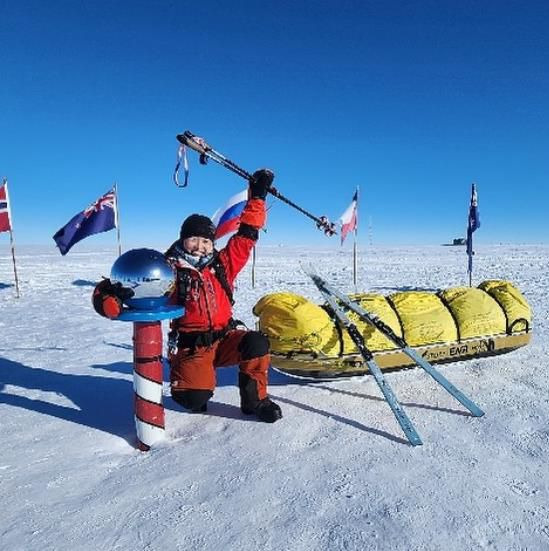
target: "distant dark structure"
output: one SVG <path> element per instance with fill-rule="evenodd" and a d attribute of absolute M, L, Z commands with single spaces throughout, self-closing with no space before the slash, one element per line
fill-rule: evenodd
<path fill-rule="evenodd" d="M 466 238 L 460 238 L 462 237 L 458 238 L 454 238 L 452 243 L 446 243 L 442 245 L 444 246 L 465 246 L 467 242 L 466 243 Z"/>

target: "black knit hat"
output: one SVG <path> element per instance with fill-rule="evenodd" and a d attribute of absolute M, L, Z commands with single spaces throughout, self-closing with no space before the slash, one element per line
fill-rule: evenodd
<path fill-rule="evenodd" d="M 213 241 L 215 240 L 215 236 L 216 228 L 211 219 L 206 216 L 198 214 L 192 214 L 183 221 L 180 232 L 180 239 L 183 240 L 190 237 L 201 237 L 209 239 Z"/>

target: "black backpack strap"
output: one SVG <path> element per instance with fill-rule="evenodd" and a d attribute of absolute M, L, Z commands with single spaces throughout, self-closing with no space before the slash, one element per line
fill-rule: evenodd
<path fill-rule="evenodd" d="M 220 259 L 218 251 L 214 251 L 214 256 L 210 263 L 204 267 L 213 269 L 215 275 L 229 299 L 231 305 L 234 305 L 233 293 L 226 274 L 225 268 Z M 183 304 L 192 284 L 192 279 L 188 269 L 176 269 L 176 277 L 178 285 L 178 298 Z M 169 248 L 166 254 L 177 252 L 177 242 Z"/>
<path fill-rule="evenodd" d="M 214 269 L 214 273 L 226 294 L 229 299 L 231 305 L 234 305 L 233 293 L 228 281 L 226 273 L 225 268 L 219 258 L 217 251 L 210 265 Z"/>

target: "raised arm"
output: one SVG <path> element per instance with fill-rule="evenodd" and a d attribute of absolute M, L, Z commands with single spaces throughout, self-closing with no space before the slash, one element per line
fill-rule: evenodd
<path fill-rule="evenodd" d="M 249 185 L 249 198 L 240 218 L 240 227 L 236 234 L 230 238 L 225 248 L 220 251 L 220 260 L 224 265 L 228 279 L 231 284 L 247 262 L 251 252 L 259 237 L 259 230 L 265 225 L 266 217 L 265 199 L 269 188 L 274 180 L 274 173 L 267 169 L 261 169 L 254 173 Z"/>

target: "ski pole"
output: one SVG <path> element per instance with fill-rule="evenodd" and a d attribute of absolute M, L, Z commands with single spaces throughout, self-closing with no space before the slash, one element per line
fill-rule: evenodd
<path fill-rule="evenodd" d="M 199 160 L 201 164 L 206 164 L 208 159 L 210 159 L 238 175 L 248 181 L 252 180 L 253 176 L 248 172 L 226 157 L 214 149 L 202 138 L 196 136 L 187 130 L 182 134 L 178 134 L 176 137 L 181 144 L 190 148 L 199 154 Z M 322 216 L 318 217 L 301 207 L 280 193 L 273 185 L 268 190 L 269 193 L 314 221 L 319 229 L 323 230 L 326 235 L 331 236 L 337 233 L 334 223 L 330 222 L 326 216 Z"/>

